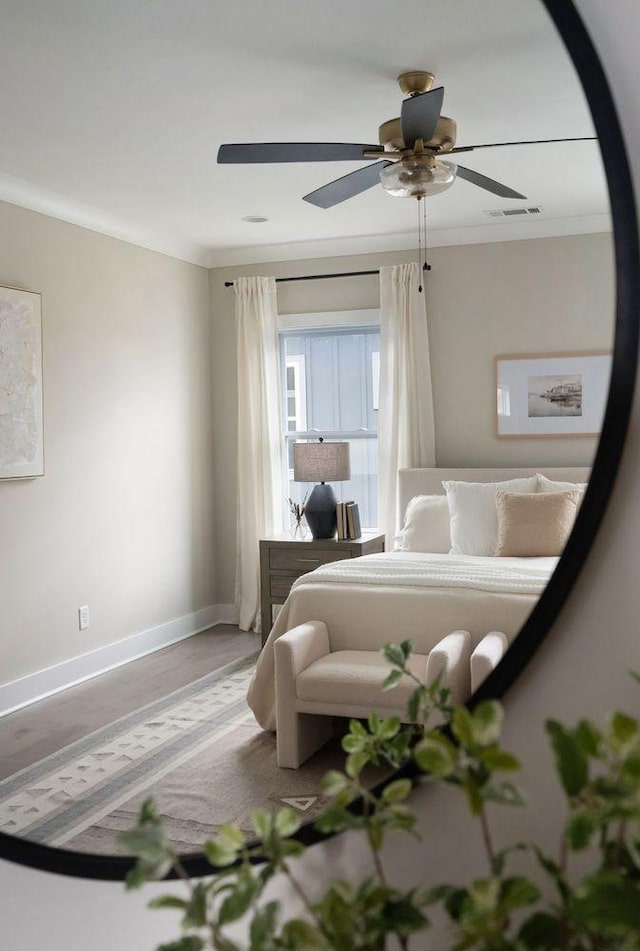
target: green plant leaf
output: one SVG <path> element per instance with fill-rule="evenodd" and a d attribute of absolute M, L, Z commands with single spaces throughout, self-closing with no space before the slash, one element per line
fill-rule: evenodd
<path fill-rule="evenodd" d="M 509 753 L 496 747 L 491 747 L 481 751 L 479 756 L 483 765 L 491 771 L 516 771 L 520 769 L 520 762 L 516 757 Z"/>
<path fill-rule="evenodd" d="M 502 729 L 504 715 L 502 705 L 496 700 L 487 700 L 477 705 L 471 715 L 471 726 L 473 741 L 478 745 L 484 747 L 494 744 L 499 740 Z"/>
<path fill-rule="evenodd" d="M 515 806 L 522 806 L 527 804 L 520 790 L 513 784 L 505 781 L 496 783 L 487 783 L 481 788 L 480 792 L 482 799 L 506 805 Z"/>
<path fill-rule="evenodd" d="M 493 912 L 497 908 L 500 898 L 501 884 L 499 879 L 493 877 L 488 879 L 478 879 L 473 881 L 469 888 L 469 895 L 476 911 L 486 914 Z"/>
<path fill-rule="evenodd" d="M 619 712 L 615 712 L 609 718 L 608 724 L 611 736 L 612 744 L 616 752 L 620 755 L 624 755 L 629 752 L 637 741 L 638 737 L 639 726 L 638 721 Z"/>
<path fill-rule="evenodd" d="M 382 793 L 382 801 L 387 804 L 393 804 L 402 802 L 410 793 L 412 789 L 412 783 L 410 779 L 400 779 L 390 782 L 384 789 Z"/>
<path fill-rule="evenodd" d="M 378 727 L 378 735 L 381 740 L 389 740 L 398 734 L 401 728 L 401 721 L 399 717 L 392 717 L 381 720 Z"/>
<path fill-rule="evenodd" d="M 451 718 L 451 728 L 454 735 L 463 747 L 467 749 L 472 748 L 474 744 L 474 737 L 473 722 L 471 714 L 465 707 L 458 706 L 454 708 Z"/>
<path fill-rule="evenodd" d="M 270 814 L 264 809 L 255 809 L 251 814 L 251 822 L 257 836 L 263 841 L 269 837 L 272 827 L 272 819 Z"/>
<path fill-rule="evenodd" d="M 571 731 L 555 720 L 548 720 L 545 725 L 551 741 L 556 763 L 556 767 L 566 794 L 570 797 L 578 795 L 587 783 L 589 778 L 588 759 L 581 746 Z"/>
<path fill-rule="evenodd" d="M 389 690 L 395 686 L 403 677 L 403 672 L 397 669 L 393 669 L 385 679 L 382 684 L 382 690 L 385 691 Z"/>
<path fill-rule="evenodd" d="M 424 688 L 418 687 L 412 693 L 407 703 L 407 714 L 408 718 L 411 723 L 417 723 L 419 719 L 422 693 Z"/>
<path fill-rule="evenodd" d="M 157 951 L 203 951 L 205 948 L 205 942 L 198 936 L 193 935 L 186 936 L 174 942 L 163 944 L 158 947 Z"/>
<path fill-rule="evenodd" d="M 469 779 L 465 779 L 461 784 L 466 795 L 470 811 L 475 816 L 481 814 L 483 807 L 483 796 L 477 784 Z"/>
<path fill-rule="evenodd" d="M 301 826 L 301 820 L 298 814 L 293 811 L 289 806 L 278 811 L 275 817 L 274 826 L 279 835 L 286 838 L 296 833 Z"/>
<path fill-rule="evenodd" d="M 385 659 L 394 666 L 404 669 L 406 662 L 406 657 L 404 649 L 401 645 L 391 644 L 387 644 L 382 648 Z"/>
<path fill-rule="evenodd" d="M 575 738 L 585 754 L 589 757 L 595 757 L 599 755 L 602 738 L 602 732 L 593 724 L 587 720 L 580 720 L 574 732 Z"/>
<path fill-rule="evenodd" d="M 240 850 L 244 845 L 246 841 L 246 837 L 242 831 L 237 825 L 230 823 L 222 823 L 217 830 L 217 840 L 224 848 Z"/>
<path fill-rule="evenodd" d="M 292 919 L 284 925 L 282 933 L 284 939 L 286 943 L 283 947 L 299 949 L 299 951 L 329 951 L 330 947 L 321 933 L 310 923 L 301 919 Z"/>
<path fill-rule="evenodd" d="M 237 853 L 235 849 L 231 850 L 223 847 L 217 840 L 208 840 L 203 847 L 204 853 L 207 860 L 211 865 L 218 867 L 225 867 L 234 863 L 237 859 Z"/>
<path fill-rule="evenodd" d="M 187 900 L 171 895 L 164 895 L 153 899 L 149 902 L 147 907 L 154 909 L 168 908 L 173 909 L 185 910 L 189 904 Z"/>
<path fill-rule="evenodd" d="M 585 849 L 590 845 L 592 838 L 598 827 L 598 823 L 596 819 L 592 814 L 582 811 L 577 811 L 571 815 L 566 824 L 566 835 L 569 845 L 573 851 L 579 851 Z"/>
<path fill-rule="evenodd" d="M 621 773 L 623 779 L 635 785 L 640 785 L 640 751 L 632 751 L 624 760 L 621 766 Z"/>
<path fill-rule="evenodd" d="M 268 940 L 272 939 L 275 931 L 279 914 L 279 902 L 273 901 L 267 904 L 255 914 L 250 926 L 250 951 L 262 951 L 265 947 Z"/>
<path fill-rule="evenodd" d="M 501 888 L 500 903 L 502 908 L 511 911 L 517 908 L 524 907 L 538 900 L 540 896 L 540 891 L 534 884 L 524 877 L 514 877 L 503 880 Z"/>
<path fill-rule="evenodd" d="M 417 744 L 414 750 L 414 758 L 420 769 L 424 772 L 443 779 L 451 775 L 456 767 L 456 756 L 455 749 L 448 739 L 439 734 L 433 733 L 427 736 Z"/>
<path fill-rule="evenodd" d="M 518 933 L 518 937 L 525 947 L 534 951 L 556 951 L 560 946 L 560 920 L 549 912 L 538 911 L 524 922 Z"/>
<path fill-rule="evenodd" d="M 351 753 L 347 758 L 345 766 L 347 775 L 354 779 L 356 779 L 360 774 L 365 765 L 369 762 L 369 754 L 363 751 Z"/>
<path fill-rule="evenodd" d="M 581 925 L 594 929 L 612 929 L 619 933 L 640 935 L 640 883 L 627 880 L 619 875 L 605 874 L 594 876 L 583 883 L 571 906 L 571 914 Z"/>
<path fill-rule="evenodd" d="M 350 786 L 351 780 L 344 774 L 335 770 L 329 770 L 323 777 L 321 784 L 322 793 L 326 796 L 332 798 Z"/>
<path fill-rule="evenodd" d="M 184 930 L 192 928 L 201 928 L 206 924 L 207 916 L 207 892 L 206 887 L 201 881 L 195 886 L 190 900 L 187 905 L 183 919 L 183 926 Z"/>
<path fill-rule="evenodd" d="M 219 908 L 218 917 L 219 923 L 222 925 L 238 920 L 244 915 L 250 906 L 258 888 L 257 882 L 253 881 L 251 885 L 247 882 L 239 883 L 233 891 L 224 899 Z"/>

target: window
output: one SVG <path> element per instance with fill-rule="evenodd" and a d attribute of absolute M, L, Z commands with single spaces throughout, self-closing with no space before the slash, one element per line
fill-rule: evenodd
<path fill-rule="evenodd" d="M 374 528 L 377 522 L 377 424 L 379 357 L 379 329 L 370 326 L 320 328 L 281 331 L 283 427 L 287 470 L 285 474 L 286 496 L 300 503 L 313 485 L 293 482 L 293 442 L 315 439 L 321 436 L 328 440 L 345 440 L 350 443 L 351 481 L 333 485 L 338 499 L 356 501 L 359 505 L 362 528 Z"/>

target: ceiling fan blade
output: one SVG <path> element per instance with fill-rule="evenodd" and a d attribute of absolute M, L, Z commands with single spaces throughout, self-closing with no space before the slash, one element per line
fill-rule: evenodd
<path fill-rule="evenodd" d="M 486 190 L 500 197 L 507 198 L 526 199 L 526 196 L 486 176 L 459 165 L 457 167 L 457 177 L 461 178 Z"/>
<path fill-rule="evenodd" d="M 392 163 L 388 161 L 381 161 L 355 171 L 331 182 L 304 196 L 303 200 L 322 208 L 329 208 L 367 190 L 379 183 L 381 170 Z"/>
<path fill-rule="evenodd" d="M 491 143 L 481 144 L 463 147 L 456 147 L 450 150 L 447 154 L 471 151 L 478 149 L 518 145 L 542 144 L 546 144 L 581 141 L 589 141 L 596 140 L 597 136 L 591 136 L 587 137 L 581 137 L 554 139 Z"/>
<path fill-rule="evenodd" d="M 402 136 L 406 148 L 413 148 L 417 138 L 427 142 L 433 137 L 442 106 L 444 91 L 443 86 L 406 99 L 402 102 L 401 121 L 401 128 Z"/>
<path fill-rule="evenodd" d="M 384 151 L 383 146 L 375 145 L 344 143 L 245 143 L 243 144 L 227 144 L 220 146 L 217 158 L 218 164 L 235 163 L 280 163 L 363 160 L 363 153 L 373 151 L 380 152 Z"/>

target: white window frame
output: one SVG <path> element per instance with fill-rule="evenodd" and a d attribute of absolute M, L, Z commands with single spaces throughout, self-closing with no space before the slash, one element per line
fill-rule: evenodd
<path fill-rule="evenodd" d="M 282 392 L 284 401 L 287 397 L 286 370 L 291 361 L 301 360 L 304 365 L 304 357 L 286 357 L 284 339 L 287 335 L 317 331 L 331 333 L 331 331 L 346 332 L 350 329 L 380 331 L 380 313 L 378 308 L 345 311 L 319 312 L 300 314 L 278 315 L 277 328 L 280 341 L 280 353 L 284 366 Z M 291 439 L 302 441 L 318 438 L 307 430 L 306 403 L 304 409 L 304 429 L 293 431 L 283 428 L 283 498 L 287 495 L 289 482 L 292 476 L 288 463 L 288 444 Z M 366 430 L 335 432 L 322 432 L 324 438 L 342 441 L 378 437 L 377 427 L 376 431 Z M 375 354 L 372 354 L 374 409 L 377 409 L 378 386 L 376 384 Z M 301 394 L 306 392 L 306 377 L 302 378 L 302 373 L 306 373 L 306 367 L 298 372 L 297 382 L 304 384 L 301 390 Z M 285 502 L 283 506 L 283 526 L 286 530 L 289 520 L 289 513 Z M 286 403 L 281 417 L 285 423 L 289 419 Z"/>

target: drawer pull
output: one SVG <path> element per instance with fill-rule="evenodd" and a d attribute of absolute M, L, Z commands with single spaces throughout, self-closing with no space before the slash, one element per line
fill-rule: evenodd
<path fill-rule="evenodd" d="M 319 560 L 316 558 L 299 558 L 298 560 L 303 563 L 318 564 L 319 564 Z"/>

